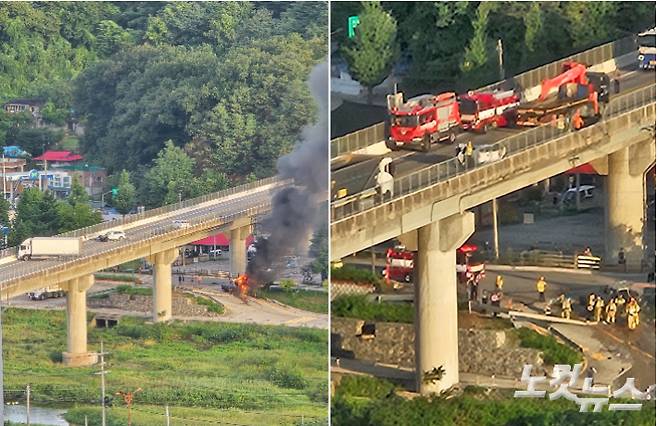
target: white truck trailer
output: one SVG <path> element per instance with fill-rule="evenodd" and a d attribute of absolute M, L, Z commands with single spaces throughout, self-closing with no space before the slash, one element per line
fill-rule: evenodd
<path fill-rule="evenodd" d="M 37 289 L 27 293 L 29 300 L 44 300 L 48 298 L 56 298 L 63 297 L 65 293 L 59 286 L 55 285 L 56 286 L 51 286 L 39 289 Z"/>
<path fill-rule="evenodd" d="M 72 238 L 64 237 L 33 237 L 22 242 L 18 249 L 17 258 L 20 260 L 26 260 L 42 258 L 48 258 L 62 256 L 71 256 L 80 254 L 81 238 L 77 237 Z"/>

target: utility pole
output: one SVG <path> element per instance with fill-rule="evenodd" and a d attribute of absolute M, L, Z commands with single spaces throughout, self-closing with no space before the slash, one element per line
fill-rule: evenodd
<path fill-rule="evenodd" d="M 140 388 L 142 387 L 138 388 L 134 391 L 130 392 L 119 391 L 115 394 L 122 396 L 123 399 L 127 406 L 128 412 L 128 426 L 132 426 L 131 419 L 131 409 L 134 398 L 134 395 L 139 392 L 143 390 Z"/>
<path fill-rule="evenodd" d="M 2 163 L 3 183 L 3 198 L 6 199 L 6 175 L 5 156 L 3 151 L 2 159 Z"/>
<path fill-rule="evenodd" d="M 94 374 L 99 374 L 101 377 L 101 408 L 102 422 L 102 426 L 106 426 L 106 412 L 105 401 L 106 395 L 105 390 L 106 392 L 105 385 L 105 375 L 110 372 L 105 370 L 105 364 L 104 357 L 105 355 L 103 342 L 101 339 L 100 348 L 100 354 L 99 352 L 100 360 L 100 365 L 101 371 Z"/>
<path fill-rule="evenodd" d="M 2 304 L 0 298 L 0 424 L 4 425 L 4 378 L 3 374 L 4 368 L 3 358 L 2 331 Z"/>
<path fill-rule="evenodd" d="M 167 405 L 166 404 L 165 408 L 166 426 L 170 426 L 170 417 L 169 406 Z"/>
<path fill-rule="evenodd" d="M 496 50 L 498 51 L 499 67 L 499 76 L 501 81 L 505 79 L 505 74 L 503 64 L 503 48 L 502 41 L 503 40 L 499 39 L 497 41 L 497 45 Z"/>
<path fill-rule="evenodd" d="M 27 426 L 30 426 L 30 387 L 29 383 L 26 387 L 26 422 Z"/>
<path fill-rule="evenodd" d="M 499 247 L 498 230 L 497 207 L 497 199 L 493 197 L 492 202 L 493 225 L 494 247 L 494 251 L 495 259 L 498 260 L 499 258 Z"/>

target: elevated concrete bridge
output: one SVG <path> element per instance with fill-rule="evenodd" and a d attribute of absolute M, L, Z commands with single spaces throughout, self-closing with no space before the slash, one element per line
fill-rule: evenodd
<path fill-rule="evenodd" d="M 45 286 L 59 285 L 66 291 L 67 303 L 67 350 L 63 355 L 64 363 L 71 366 L 88 365 L 96 362 L 96 354 L 87 352 L 86 307 L 86 292 L 93 285 L 95 272 L 136 259 L 146 258 L 154 267 L 152 319 L 155 323 L 170 320 L 172 313 L 172 290 L 171 265 L 178 256 L 177 248 L 221 231 L 230 232 L 231 274 L 245 273 L 246 267 L 246 240 L 256 217 L 270 212 L 272 194 L 291 183 L 270 178 L 264 180 L 134 215 L 130 215 L 119 221 L 107 222 L 83 229 L 66 233 L 59 236 L 75 236 L 83 239 L 81 255 L 40 261 L 19 261 L 6 250 L 0 262 L 0 297 L 5 300 Z M 113 229 L 125 230 L 126 240 L 101 242 L 95 239 L 98 235 Z M 173 221 L 186 221 L 190 226 L 180 227 Z"/>
<path fill-rule="evenodd" d="M 492 149 L 506 148 L 507 155 L 501 160 L 465 170 L 454 158 L 395 179 L 392 197 L 382 198 L 369 191 L 332 203 L 331 214 L 331 258 L 335 260 L 393 238 L 398 238 L 410 249 L 416 251 L 416 372 L 418 389 L 423 394 L 441 392 L 458 382 L 456 251 L 474 231 L 474 216 L 468 209 L 586 163 L 591 163 L 608 174 L 606 258 L 615 257 L 620 246 L 626 250 L 628 263 L 638 262 L 642 255 L 642 235 L 644 224 L 644 180 L 646 171 L 655 161 L 655 147 L 656 87 L 654 83 L 617 97 L 607 106 L 599 123 L 576 132 L 547 125 L 506 138 L 493 145 Z M 444 367 L 445 373 L 440 381 L 426 380 L 426 375 L 437 367 Z"/>

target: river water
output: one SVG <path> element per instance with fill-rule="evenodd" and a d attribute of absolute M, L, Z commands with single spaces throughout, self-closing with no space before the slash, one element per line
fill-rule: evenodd
<path fill-rule="evenodd" d="M 69 426 L 69 424 L 63 417 L 67 410 L 63 409 L 30 406 L 30 423 L 35 424 L 58 426 Z M 9 405 L 4 407 L 4 413 L 5 421 L 10 421 L 16 423 L 26 423 L 26 407 L 23 405 Z"/>

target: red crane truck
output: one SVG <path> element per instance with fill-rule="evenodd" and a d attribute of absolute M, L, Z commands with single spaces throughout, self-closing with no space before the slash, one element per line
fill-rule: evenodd
<path fill-rule="evenodd" d="M 403 93 L 388 96 L 388 104 L 391 122 L 390 127 L 390 136 L 385 143 L 390 150 L 397 150 L 403 147 L 408 147 L 419 144 L 424 152 L 429 152 L 432 143 L 446 140 L 451 143 L 455 141 L 461 122 L 458 103 L 456 93 L 448 92 L 435 95 L 423 95 L 412 98 L 403 103 Z"/>
<path fill-rule="evenodd" d="M 609 99 L 609 78 L 605 73 L 587 72 L 585 65 L 570 61 L 563 64 L 563 71 L 560 75 L 542 82 L 540 95 L 537 100 L 520 105 L 517 109 L 516 125 L 532 127 L 553 122 L 561 123 L 565 126 L 571 126 L 577 130 L 597 122 L 600 117 L 600 103 L 607 103 Z M 551 94 L 557 91 L 556 95 Z"/>

